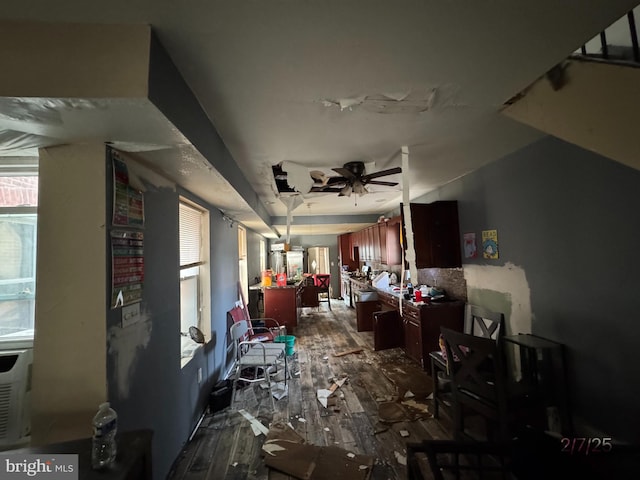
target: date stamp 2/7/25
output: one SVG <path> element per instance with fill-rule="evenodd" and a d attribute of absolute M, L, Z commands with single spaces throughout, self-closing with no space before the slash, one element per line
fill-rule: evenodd
<path fill-rule="evenodd" d="M 612 437 L 563 437 L 561 440 L 561 452 L 573 455 L 586 455 L 608 453 L 613 451 Z"/>

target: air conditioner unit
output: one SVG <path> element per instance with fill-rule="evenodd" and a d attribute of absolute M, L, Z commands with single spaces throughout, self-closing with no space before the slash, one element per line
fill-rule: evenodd
<path fill-rule="evenodd" d="M 28 443 L 30 437 L 31 371 L 33 359 L 33 353 L 32 344 L 23 348 L 15 348 L 17 342 L 0 343 L 0 450 L 24 445 Z"/>

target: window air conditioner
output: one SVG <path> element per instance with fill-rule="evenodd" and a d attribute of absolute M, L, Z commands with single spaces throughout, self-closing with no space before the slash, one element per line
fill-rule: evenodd
<path fill-rule="evenodd" d="M 28 443 L 30 432 L 31 372 L 33 357 L 32 348 L 16 348 L 12 349 L 0 350 L 0 451 Z"/>

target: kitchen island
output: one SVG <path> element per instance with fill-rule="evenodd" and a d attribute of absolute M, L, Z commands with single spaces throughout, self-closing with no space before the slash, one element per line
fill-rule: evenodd
<path fill-rule="evenodd" d="M 297 281 L 288 281 L 286 286 L 278 286 L 274 285 L 265 287 L 260 284 L 252 285 L 250 289 L 262 291 L 264 310 L 263 316 L 267 318 L 273 318 L 282 326 L 286 326 L 287 333 L 293 333 L 297 324 L 301 302 L 302 292 L 304 288 L 304 279 Z"/>

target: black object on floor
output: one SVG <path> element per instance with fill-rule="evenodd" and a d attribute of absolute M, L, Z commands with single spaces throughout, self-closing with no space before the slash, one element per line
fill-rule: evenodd
<path fill-rule="evenodd" d="M 229 380 L 222 380 L 215 384 L 210 394 L 209 405 L 210 411 L 213 413 L 221 410 L 229 406 L 231 402 L 232 392 L 232 380 L 228 379 Z"/>

